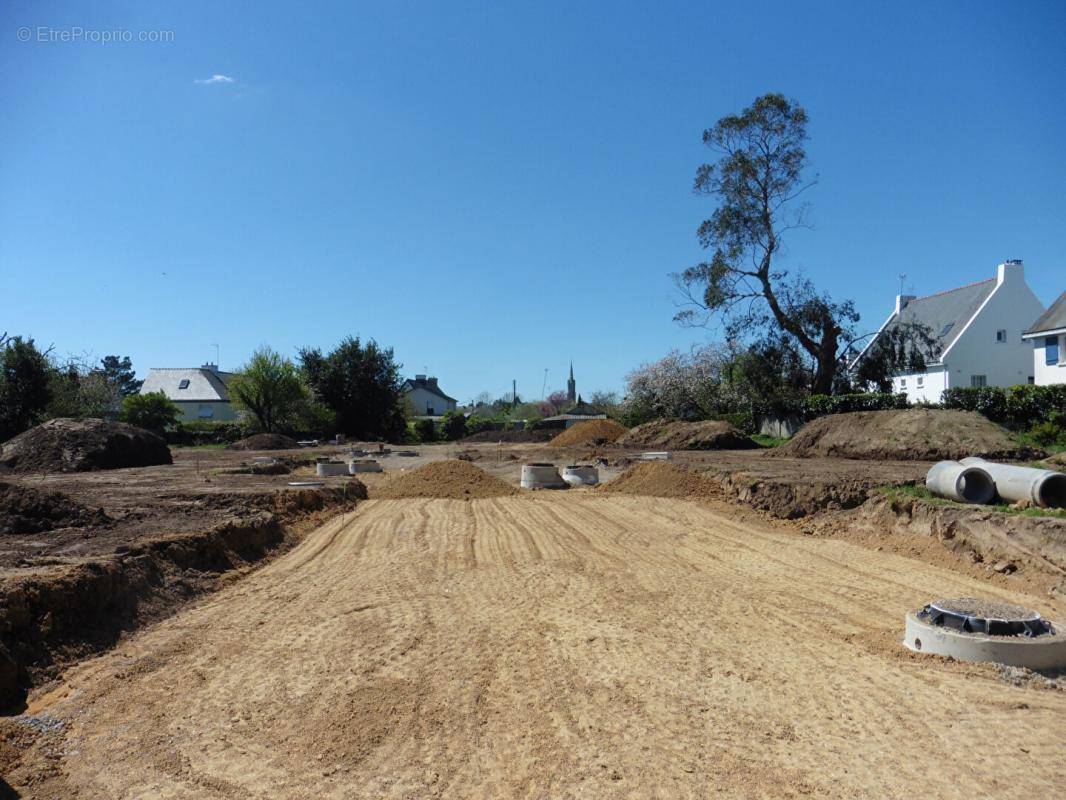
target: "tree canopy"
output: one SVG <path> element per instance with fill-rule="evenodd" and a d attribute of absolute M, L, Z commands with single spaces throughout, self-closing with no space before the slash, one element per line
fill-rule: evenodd
<path fill-rule="evenodd" d="M 119 357 L 115 355 L 109 355 L 101 359 L 99 368 L 108 383 L 116 387 L 121 397 L 127 397 L 138 393 L 144 381 L 137 379 L 129 356 Z"/>
<path fill-rule="evenodd" d="M 358 337 L 348 337 L 327 355 L 317 348 L 306 348 L 300 351 L 299 360 L 307 381 L 316 398 L 336 414 L 336 427 L 348 436 L 364 440 L 379 439 L 401 442 L 406 429 L 400 365 L 396 363 L 392 348 L 381 348 L 373 338 L 363 344 Z"/>
<path fill-rule="evenodd" d="M 836 302 L 800 274 L 792 274 L 781 266 L 780 257 L 786 232 L 805 225 L 806 206 L 797 200 L 817 179 L 805 177 L 808 114 L 798 103 L 772 92 L 761 97 L 738 114 L 725 116 L 703 133 L 703 143 L 718 155 L 717 161 L 699 166 L 694 183 L 695 192 L 718 200 L 714 214 L 700 225 L 697 234 L 701 246 L 712 252 L 711 259 L 688 268 L 674 277 L 685 296 L 687 307 L 675 317 L 685 324 L 705 324 L 715 319 L 723 323 L 728 340 L 783 336 L 794 343 L 811 363 L 810 390 L 816 393 L 830 393 L 840 361 L 839 353 L 858 318 L 851 301 Z"/>
<path fill-rule="evenodd" d="M 296 365 L 290 360 L 268 347 L 261 347 L 253 353 L 252 359 L 229 380 L 228 389 L 234 406 L 251 414 L 260 430 L 268 433 L 290 430 L 304 411 L 309 400 L 308 390 Z"/>
<path fill-rule="evenodd" d="M 47 354 L 37 348 L 32 338 L 12 337 L 2 334 L 0 338 L 0 441 L 5 441 L 39 422 L 51 399 L 50 378 L 51 369 Z"/>

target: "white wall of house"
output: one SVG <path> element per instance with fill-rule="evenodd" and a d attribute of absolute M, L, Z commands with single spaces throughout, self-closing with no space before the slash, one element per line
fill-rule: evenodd
<path fill-rule="evenodd" d="M 909 402 L 916 402 L 939 403 L 944 389 L 948 388 L 948 372 L 941 366 L 930 366 L 927 372 L 921 373 L 912 373 L 896 376 L 893 380 L 893 393 L 906 393 Z"/>
<path fill-rule="evenodd" d="M 220 422 L 233 421 L 238 418 L 238 414 L 230 402 L 222 401 L 208 401 L 204 402 L 188 401 L 175 401 L 175 405 L 182 411 L 181 421 L 185 422 L 206 421 L 213 421 Z"/>
<path fill-rule="evenodd" d="M 988 386 L 1009 386 L 1029 383 L 1033 375 L 1032 345 L 1021 336 L 1031 323 L 1043 313 L 1044 306 L 1025 282 L 1023 266 L 1020 262 L 999 265 L 996 288 L 961 333 L 948 347 L 940 359 L 948 370 L 946 387 L 968 387 L 982 384 Z"/>
<path fill-rule="evenodd" d="M 456 410 L 456 402 L 447 400 L 420 387 L 417 387 L 408 392 L 406 396 L 416 414 L 420 415 L 439 416 L 450 410 Z"/>
<path fill-rule="evenodd" d="M 1066 384 L 1066 334 L 1059 334 L 1049 338 L 1057 339 L 1058 347 L 1057 358 L 1053 358 L 1054 363 L 1048 365 L 1046 345 L 1049 337 L 1041 336 L 1033 340 L 1033 372 L 1036 385 Z"/>

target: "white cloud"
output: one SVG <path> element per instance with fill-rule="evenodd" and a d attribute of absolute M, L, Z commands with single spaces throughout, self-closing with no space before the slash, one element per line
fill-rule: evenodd
<path fill-rule="evenodd" d="M 221 74 L 215 74 L 207 79 L 196 79 L 194 82 L 201 85 L 224 84 L 232 84 L 236 82 L 236 78 Z"/>

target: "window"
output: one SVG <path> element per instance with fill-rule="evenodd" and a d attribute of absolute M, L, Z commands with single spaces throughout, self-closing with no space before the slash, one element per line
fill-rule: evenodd
<path fill-rule="evenodd" d="M 901 378 L 900 383 L 901 389 L 906 389 L 907 385 L 907 381 L 906 378 Z"/>
<path fill-rule="evenodd" d="M 1034 385 L 1035 383 L 1035 376 L 1028 376 L 1028 385 Z"/>
<path fill-rule="evenodd" d="M 427 404 L 427 408 L 426 412 L 427 416 L 435 416 L 434 410 L 433 406 Z"/>
<path fill-rule="evenodd" d="M 1059 345 L 1057 336 L 1051 336 L 1045 338 L 1045 364 L 1050 365 L 1057 364 L 1059 360 Z"/>
<path fill-rule="evenodd" d="M 198 410 L 198 416 L 203 419 L 212 418 L 214 410 L 213 406 L 206 404 L 200 404 Z"/>
<path fill-rule="evenodd" d="M 939 337 L 945 337 L 952 329 L 954 325 L 954 322 L 951 322 L 944 325 L 939 334 Z"/>
<path fill-rule="evenodd" d="M 922 388 L 924 379 L 923 376 L 919 376 L 918 378 L 917 376 L 917 386 Z"/>
<path fill-rule="evenodd" d="M 190 384 L 190 379 L 182 379 L 179 384 L 179 390 L 183 390 L 188 388 Z"/>
<path fill-rule="evenodd" d="M 987 386 L 987 375 L 971 375 L 971 388 L 982 388 Z"/>
<path fill-rule="evenodd" d="M 996 333 L 996 339 L 997 343 L 1007 343 L 1007 331 L 1004 329 L 998 329 Z"/>

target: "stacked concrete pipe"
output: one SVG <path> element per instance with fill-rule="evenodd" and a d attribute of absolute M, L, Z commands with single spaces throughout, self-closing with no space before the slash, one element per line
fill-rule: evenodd
<path fill-rule="evenodd" d="M 996 494 L 996 484 L 992 476 L 981 466 L 968 465 L 955 461 L 946 460 L 935 463 L 926 476 L 926 487 L 934 494 L 963 503 L 986 504 L 991 502 Z"/>
<path fill-rule="evenodd" d="M 990 475 L 995 482 L 997 493 L 1003 500 L 1011 502 L 1027 501 L 1041 508 L 1066 508 L 1066 474 L 1050 470 L 1016 466 L 991 462 L 977 457 L 969 457 L 961 460 L 961 464 L 967 467 L 980 468 Z"/>

